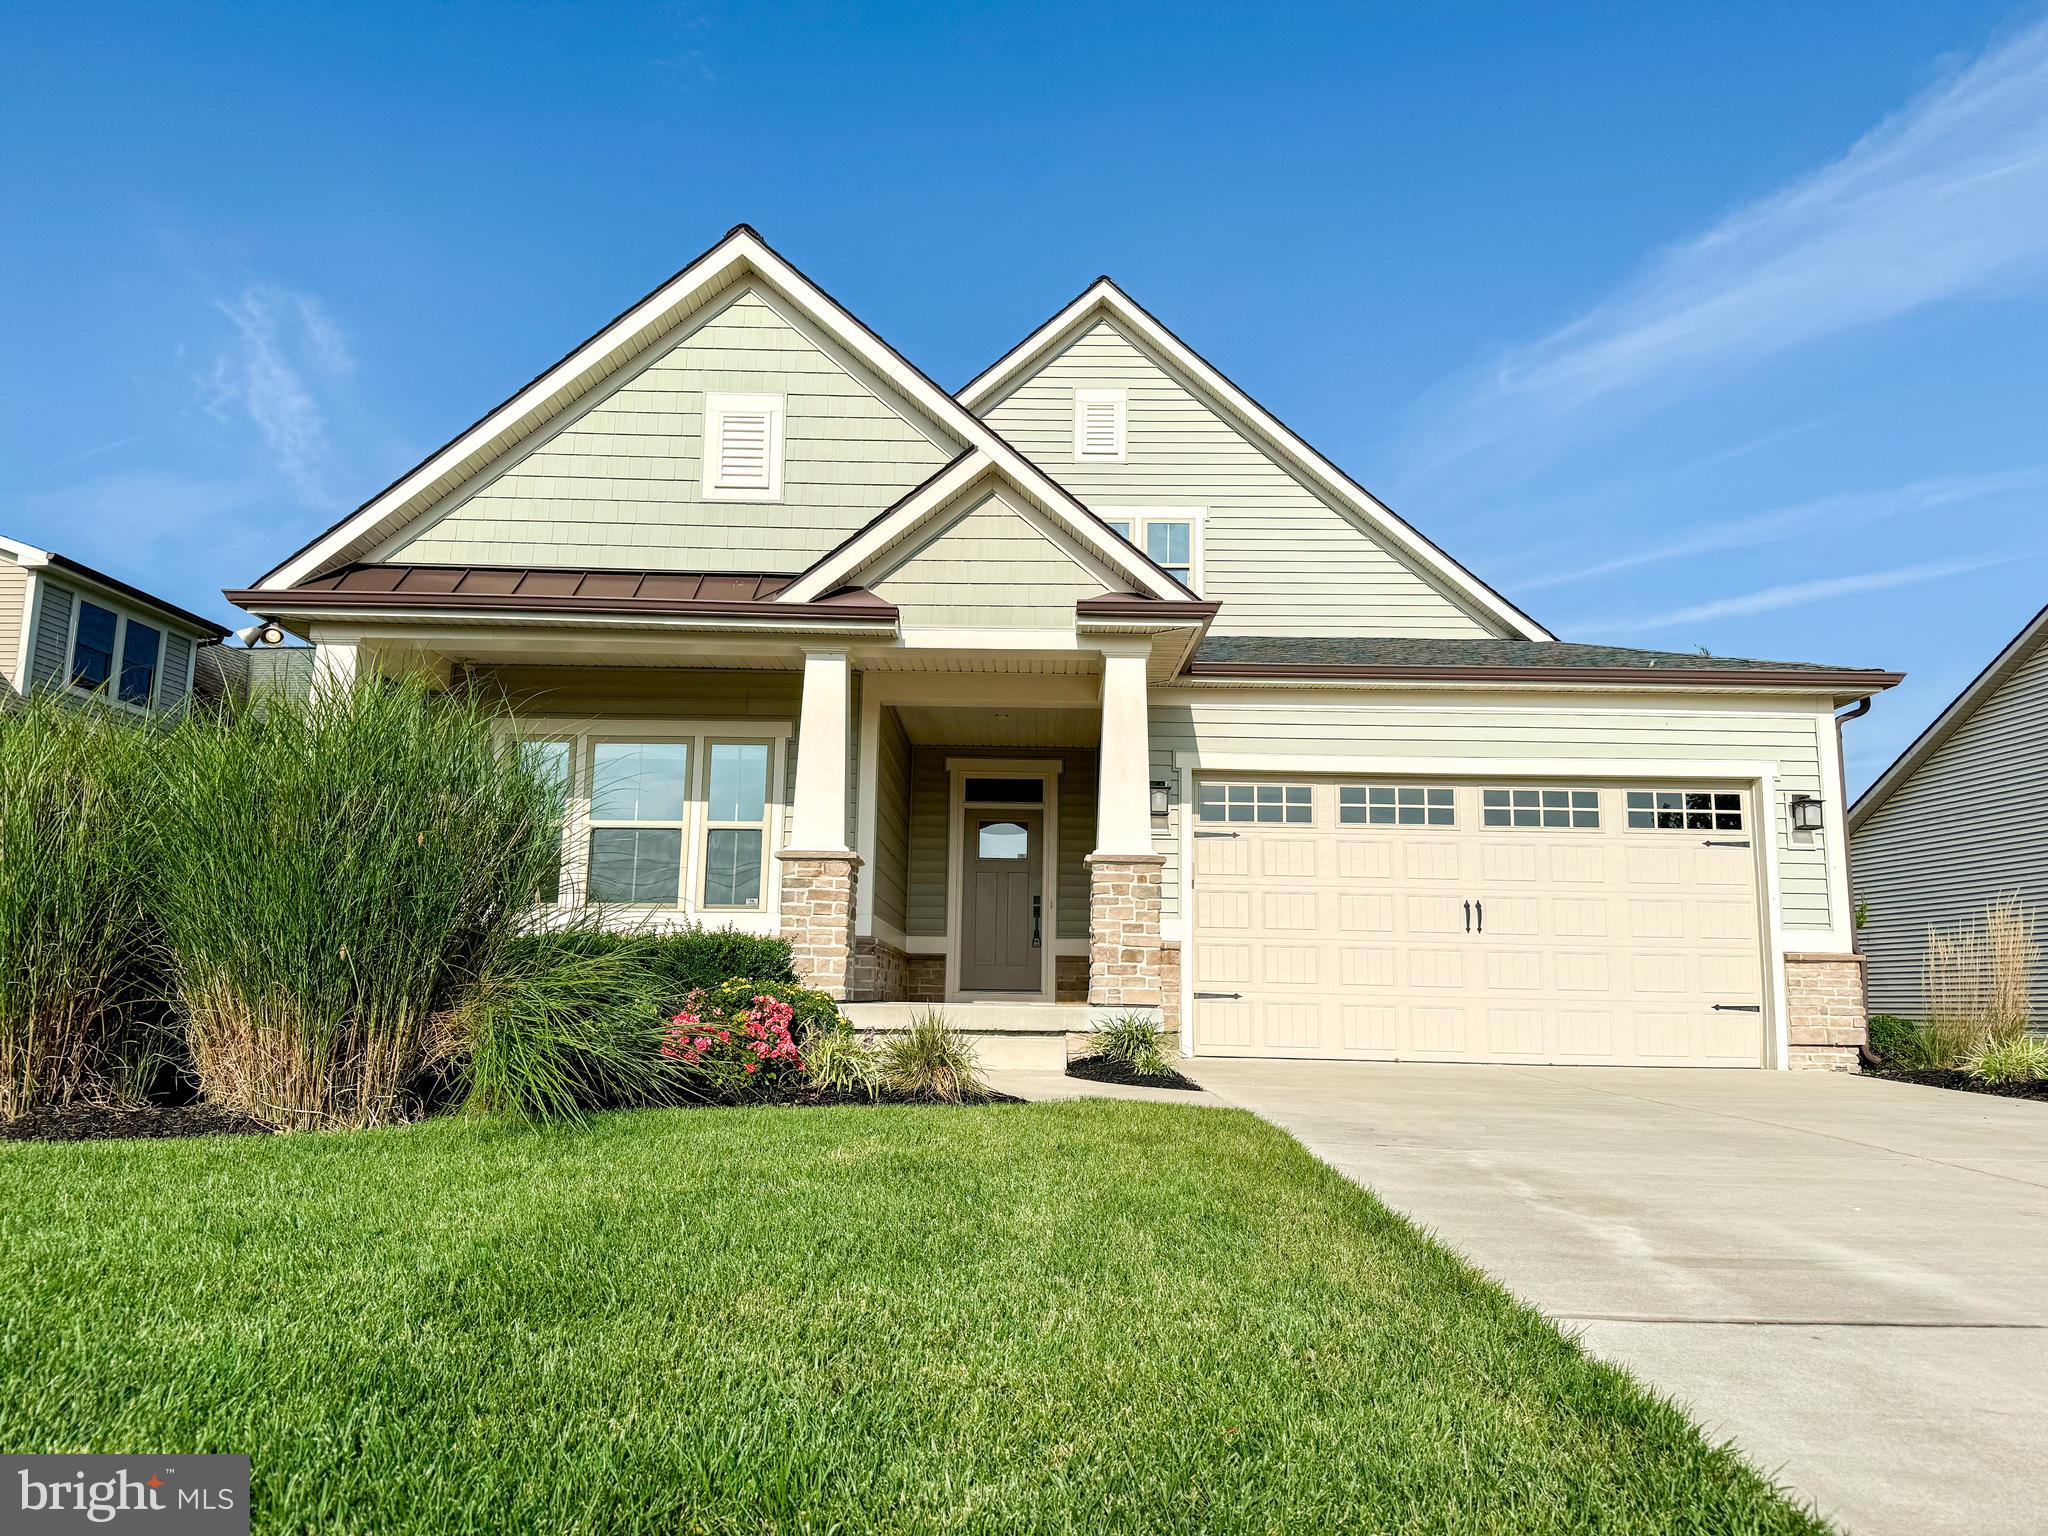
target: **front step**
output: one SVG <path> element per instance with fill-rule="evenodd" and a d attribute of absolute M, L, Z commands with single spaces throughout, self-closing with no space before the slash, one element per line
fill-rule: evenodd
<path fill-rule="evenodd" d="M 1067 1041 L 1069 1033 L 1084 1033 L 1092 1027 L 1089 1004 L 962 1002 L 943 1004 L 896 1002 L 843 1003 L 840 1010 L 858 1030 L 876 1033 L 902 1033 L 926 1013 L 937 1013 L 974 1048 L 980 1066 L 989 1070 L 1064 1071 L 1068 1060 Z"/>

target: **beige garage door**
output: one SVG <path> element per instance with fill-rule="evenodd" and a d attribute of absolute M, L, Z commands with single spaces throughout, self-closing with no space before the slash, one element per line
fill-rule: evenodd
<path fill-rule="evenodd" d="M 1197 1054 L 1544 1063 L 1762 1066 L 1763 984 L 1753 793 L 1736 785 L 1704 783 L 1453 783 L 1389 779 L 1229 780 L 1198 783 L 1190 934 L 1194 1043 Z"/>

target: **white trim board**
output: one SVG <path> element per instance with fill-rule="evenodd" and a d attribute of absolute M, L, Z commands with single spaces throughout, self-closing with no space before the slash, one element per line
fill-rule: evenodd
<path fill-rule="evenodd" d="M 1256 402 L 1104 276 L 958 392 L 959 401 L 978 416 L 985 415 L 1041 362 L 1097 317 L 1106 317 L 1133 342 L 1156 353 L 1270 452 L 1444 586 L 1458 601 L 1504 630 L 1508 637 L 1550 641 L 1556 637 L 1473 575 Z"/>

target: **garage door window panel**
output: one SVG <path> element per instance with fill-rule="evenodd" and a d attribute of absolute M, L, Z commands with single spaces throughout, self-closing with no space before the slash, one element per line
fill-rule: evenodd
<path fill-rule="evenodd" d="M 1487 788 L 1481 793 L 1482 821 L 1485 826 L 1532 829 L 1597 830 L 1601 826 L 1598 790 L 1571 788 Z"/>
<path fill-rule="evenodd" d="M 1197 817 L 1202 823 L 1253 823 L 1309 825 L 1314 821 L 1312 787 L 1304 784 L 1203 784 L 1198 789 Z"/>
<path fill-rule="evenodd" d="M 1632 830 L 1741 832 L 1745 827 L 1741 794 L 1737 792 L 1684 788 L 1627 791 L 1627 824 Z"/>
<path fill-rule="evenodd" d="M 1339 788 L 1339 822 L 1348 825 L 1399 825 L 1449 827 L 1456 825 L 1454 793 L 1451 788 L 1414 785 L 1347 785 Z"/>

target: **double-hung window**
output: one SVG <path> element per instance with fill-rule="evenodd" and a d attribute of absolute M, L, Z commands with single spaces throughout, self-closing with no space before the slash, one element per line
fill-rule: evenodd
<path fill-rule="evenodd" d="M 1191 591 L 1200 592 L 1201 511 L 1189 508 L 1161 508 L 1153 509 L 1113 508 L 1102 511 L 1103 521 L 1122 538 L 1144 552 L 1150 559 Z"/>
<path fill-rule="evenodd" d="M 520 743 L 521 755 L 528 768 L 551 789 L 555 800 L 550 808 L 556 857 L 552 868 L 543 875 L 536 897 L 542 904 L 553 905 L 561 900 L 561 873 L 564 850 L 565 827 L 571 783 L 571 742 L 563 739 L 535 738 Z"/>
<path fill-rule="evenodd" d="M 162 630 L 82 597 L 77 602 L 72 641 L 69 679 L 72 686 L 88 692 L 105 694 L 111 681 L 114 695 L 121 702 L 147 710 L 156 699 L 164 647 Z"/>
<path fill-rule="evenodd" d="M 591 903 L 668 907 L 680 905 L 683 846 L 688 808 L 689 743 L 685 741 L 624 740 L 593 737 L 590 748 L 590 798 L 586 892 Z"/>
<path fill-rule="evenodd" d="M 770 748 L 767 742 L 715 741 L 709 742 L 705 815 L 705 845 L 702 905 L 707 908 L 759 908 L 761 895 Z"/>

